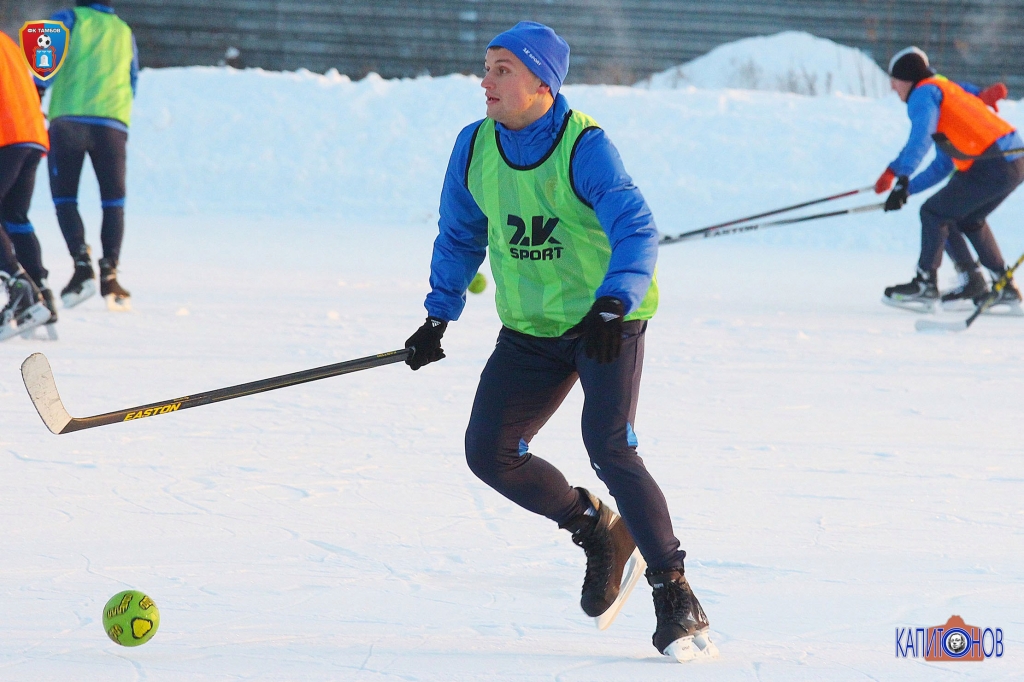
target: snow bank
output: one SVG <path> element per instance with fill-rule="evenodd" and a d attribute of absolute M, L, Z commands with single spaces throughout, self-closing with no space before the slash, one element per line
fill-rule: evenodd
<path fill-rule="evenodd" d="M 804 32 L 789 31 L 766 37 L 753 37 L 722 45 L 703 56 L 655 75 L 643 82 L 643 86 L 653 89 L 667 89 L 691 86 L 699 88 L 729 88 L 786 92 L 808 95 L 843 94 L 876 98 L 885 96 L 890 90 L 887 75 L 870 57 L 861 51 Z"/>
<path fill-rule="evenodd" d="M 454 140 L 461 128 L 483 117 L 484 101 L 478 78 L 469 76 L 384 80 L 373 74 L 356 83 L 339 74 L 280 73 L 219 67 L 143 70 L 130 133 L 128 190 L 129 238 L 137 221 L 148 216 L 223 214 L 296 221 L 315 231 L 339 229 L 338 222 L 412 225 L 435 231 L 440 189 Z M 903 145 L 909 128 L 904 106 L 894 97 L 876 99 L 836 95 L 812 98 L 788 93 L 687 88 L 666 90 L 611 86 L 573 86 L 563 89 L 571 105 L 594 116 L 607 131 L 650 204 L 663 233 L 676 233 L 828 194 L 870 185 Z M 891 251 L 913 250 L 919 238 L 914 198 L 908 210 L 884 216 L 877 213 L 734 237 L 729 239 Z M 81 206 L 97 212 L 99 200 L 94 180 L 83 179 Z M 1014 196 L 1001 211 L 1013 211 L 1014 220 L 997 220 L 993 225 L 1024 225 L 1020 198 Z M 45 166 L 40 172 L 35 211 L 47 213 Z M 1001 110 L 1010 121 L 1023 123 L 1020 105 L 1006 103 Z"/>

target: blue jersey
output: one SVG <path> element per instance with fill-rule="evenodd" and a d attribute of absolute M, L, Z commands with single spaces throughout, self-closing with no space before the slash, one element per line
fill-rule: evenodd
<path fill-rule="evenodd" d="M 595 297 L 612 296 L 622 301 L 628 314 L 639 306 L 650 286 L 657 257 L 659 235 L 652 214 L 639 190 L 625 170 L 618 152 L 602 129 L 592 129 L 581 136 L 570 170 L 576 191 L 594 210 L 613 248 L 608 270 Z M 429 315 L 446 320 L 458 320 L 465 304 L 465 291 L 486 256 L 488 222 L 466 186 L 467 163 L 473 134 L 478 122 L 463 129 L 457 138 L 444 180 L 440 203 L 439 233 L 434 243 L 430 279 L 431 291 L 426 298 L 425 306 Z M 559 93 L 550 111 L 522 130 L 514 131 L 496 123 L 503 150 L 511 163 L 524 166 L 539 162 L 557 140 L 560 125 L 569 109 L 566 99 Z"/>

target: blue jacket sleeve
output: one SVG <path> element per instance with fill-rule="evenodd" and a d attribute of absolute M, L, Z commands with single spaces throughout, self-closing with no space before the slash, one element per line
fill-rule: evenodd
<path fill-rule="evenodd" d="M 431 290 L 426 298 L 425 305 L 428 315 L 449 321 L 458 319 L 465 305 L 465 293 L 486 255 L 488 223 L 465 184 L 468 158 L 474 133 L 480 122 L 465 127 L 457 138 L 444 179 L 440 202 L 439 234 L 434 242 L 431 264 L 430 282 Z"/>
<path fill-rule="evenodd" d="M 602 283 L 595 293 L 596 297 L 611 296 L 622 300 L 628 313 L 637 309 L 649 289 L 657 259 L 659 235 L 652 214 L 641 193 L 625 170 L 617 150 L 602 129 L 595 129 L 586 133 L 580 140 L 572 161 L 571 172 L 573 186 L 578 196 L 593 208 L 611 244 L 612 252 L 608 270 Z"/>
<path fill-rule="evenodd" d="M 935 85 L 925 85 L 914 88 L 907 102 L 907 109 L 911 124 L 911 131 L 908 141 L 898 156 L 889 166 L 897 176 L 911 176 L 920 164 L 933 144 L 931 135 L 936 132 L 942 98 L 941 90 Z"/>
<path fill-rule="evenodd" d="M 139 66 L 138 48 L 134 34 L 132 32 L 132 46 L 133 56 L 130 67 L 130 81 L 133 97 L 136 95 Z"/>

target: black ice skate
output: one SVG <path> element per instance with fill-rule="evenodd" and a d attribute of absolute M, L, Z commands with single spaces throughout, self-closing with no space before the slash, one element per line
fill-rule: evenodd
<path fill-rule="evenodd" d="M 44 323 L 49 319 L 50 314 L 38 289 L 22 270 L 12 276 L 0 271 L 0 280 L 7 292 L 8 302 L 0 312 L 0 342 L 18 334 L 23 334 Z"/>
<path fill-rule="evenodd" d="M 96 293 L 95 275 L 91 264 L 90 251 L 86 245 L 75 258 L 75 269 L 71 279 L 61 292 L 61 300 L 65 308 L 70 308 L 76 306 Z"/>
<path fill-rule="evenodd" d="M 597 512 L 593 515 L 581 514 L 561 526 L 571 532 L 573 542 L 585 550 L 587 558 L 587 566 L 582 590 L 581 607 L 588 616 L 594 617 L 598 628 L 602 630 L 610 626 L 642 575 L 646 565 L 621 517 L 585 489 L 576 488 Z"/>
<path fill-rule="evenodd" d="M 958 275 L 958 285 L 942 294 L 940 300 L 944 310 L 970 310 L 974 308 L 975 302 L 989 293 L 988 285 L 976 263 L 971 270 L 965 271 L 957 267 Z"/>
<path fill-rule="evenodd" d="M 121 286 L 117 280 L 116 266 L 105 258 L 99 260 L 100 272 L 100 282 L 101 296 L 105 299 L 108 309 L 114 311 L 126 311 L 131 310 L 130 293 Z"/>
<path fill-rule="evenodd" d="M 45 336 L 40 337 L 34 332 L 41 327 L 22 332 L 23 338 L 30 339 L 47 339 L 51 341 L 55 341 L 59 338 L 57 333 L 55 324 L 58 319 L 58 315 L 53 292 L 49 287 L 46 278 L 39 280 L 37 285 L 43 298 L 43 301 L 50 313 L 50 317 L 41 328 L 45 330 Z"/>
<path fill-rule="evenodd" d="M 888 305 L 922 313 L 930 313 L 934 311 L 939 299 L 939 295 L 936 283 L 936 271 L 923 271 L 918 267 L 915 277 L 909 283 L 886 287 L 882 301 Z"/>
<path fill-rule="evenodd" d="M 1011 276 L 1009 280 L 996 295 L 996 298 L 986 312 L 994 314 L 999 314 L 1015 316 L 1024 316 L 1024 312 L 1021 305 L 1022 297 Z M 1005 272 L 1006 271 L 991 271 L 993 290 Z M 975 304 L 981 304 L 985 296 L 980 296 L 975 300 Z"/>
<path fill-rule="evenodd" d="M 651 642 L 659 652 L 680 662 L 685 662 L 700 658 L 712 658 L 718 655 L 718 650 L 709 637 L 709 623 L 706 615 L 687 582 L 682 568 L 653 574 L 648 571 L 647 578 L 653 589 L 653 599 L 657 623 Z"/>

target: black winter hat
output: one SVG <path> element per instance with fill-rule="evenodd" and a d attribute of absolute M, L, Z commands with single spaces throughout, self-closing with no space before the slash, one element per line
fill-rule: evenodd
<path fill-rule="evenodd" d="M 915 83 L 935 75 L 934 71 L 930 67 L 927 55 L 917 47 L 911 46 L 895 54 L 889 64 L 889 75 L 899 80 Z"/>

